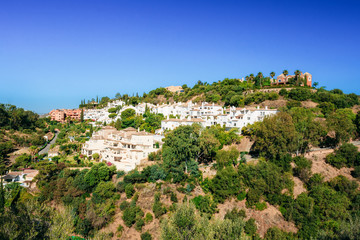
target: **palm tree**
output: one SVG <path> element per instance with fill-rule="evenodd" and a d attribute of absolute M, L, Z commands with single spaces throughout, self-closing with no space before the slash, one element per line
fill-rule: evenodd
<path fill-rule="evenodd" d="M 315 89 L 317 87 L 319 83 L 318 82 L 314 82 L 313 85 Z"/>
<path fill-rule="evenodd" d="M 283 73 L 285 77 L 288 75 L 288 70 L 284 70 Z"/>
<path fill-rule="evenodd" d="M 271 80 L 274 84 L 275 82 L 274 75 L 275 77 L 275 72 L 272 71 L 270 74 Z"/>
<path fill-rule="evenodd" d="M 255 74 L 250 74 L 250 78 L 249 78 L 252 83 L 255 77 L 254 76 L 254 75 Z"/>
<path fill-rule="evenodd" d="M 301 74 L 300 70 L 297 70 L 294 72 L 296 81 L 296 85 L 300 85 L 300 74 Z"/>
<path fill-rule="evenodd" d="M 272 71 L 270 74 L 270 77 L 273 79 L 275 75 L 275 72 Z"/>
<path fill-rule="evenodd" d="M 37 154 L 39 150 L 38 147 L 37 147 L 33 145 L 29 148 L 30 156 L 31 154 L 33 161 L 35 156 Z"/>

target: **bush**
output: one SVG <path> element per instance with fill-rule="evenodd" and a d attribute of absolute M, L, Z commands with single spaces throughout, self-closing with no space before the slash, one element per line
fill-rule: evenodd
<path fill-rule="evenodd" d="M 137 220 L 135 224 L 135 228 L 137 231 L 141 231 L 143 226 L 145 225 L 145 223 L 143 219 L 141 218 Z"/>
<path fill-rule="evenodd" d="M 124 192 L 125 192 L 125 188 L 127 184 L 125 182 L 121 181 L 119 182 L 118 182 L 116 187 L 117 191 L 121 193 Z"/>
<path fill-rule="evenodd" d="M 161 201 L 160 203 L 160 194 L 158 193 L 157 192 L 154 196 L 155 202 L 154 200 L 153 208 L 153 210 L 152 208 L 154 214 L 156 218 L 158 218 L 167 212 L 167 210 L 164 206 L 163 208 Z"/>
<path fill-rule="evenodd" d="M 259 202 L 255 204 L 255 209 L 261 211 L 267 208 L 267 206 L 265 202 Z"/>
<path fill-rule="evenodd" d="M 134 186 L 131 184 L 127 184 L 125 188 L 126 197 L 129 199 L 130 198 L 134 195 L 135 191 Z"/>
<path fill-rule="evenodd" d="M 121 210 L 123 211 L 129 207 L 130 205 L 130 203 L 126 201 L 122 201 L 124 202 L 121 202 L 120 207 Z"/>
<path fill-rule="evenodd" d="M 145 219 L 145 223 L 147 224 L 153 221 L 153 215 L 152 214 L 148 212 L 147 214 L 146 212 Z"/>
<path fill-rule="evenodd" d="M 294 88 L 296 89 L 291 89 L 289 93 L 288 92 L 288 97 L 294 100 L 299 101 L 304 101 L 308 100 L 311 96 L 311 91 L 309 89 L 301 88 Z"/>
<path fill-rule="evenodd" d="M 138 218 L 139 220 L 139 216 L 143 215 L 143 211 L 140 208 L 135 205 L 136 206 L 130 206 L 128 209 L 127 207 L 123 213 L 123 214 L 122 218 L 124 222 L 127 227 L 131 227 L 136 221 Z"/>
<path fill-rule="evenodd" d="M 121 224 L 120 224 L 117 229 L 117 232 L 121 232 L 119 233 L 123 232 L 124 228 Z"/>
<path fill-rule="evenodd" d="M 237 195 L 237 199 L 240 201 L 244 200 L 246 197 L 246 192 L 244 191 L 242 192 Z"/>
<path fill-rule="evenodd" d="M 217 206 L 216 205 L 208 195 L 204 196 L 200 195 L 192 199 L 192 201 L 195 205 L 196 208 L 202 213 L 206 213 L 211 215 L 215 213 L 216 211 Z"/>
<path fill-rule="evenodd" d="M 170 200 L 175 203 L 179 202 L 178 201 L 176 193 L 172 192 L 170 194 Z"/>
<path fill-rule="evenodd" d="M 255 223 L 255 219 L 251 218 L 247 221 L 246 221 L 244 229 L 246 234 L 251 235 L 251 236 L 255 235 L 256 231 L 257 231 L 257 227 Z"/>
<path fill-rule="evenodd" d="M 279 95 L 282 96 L 287 96 L 288 92 L 285 88 L 283 88 L 279 91 Z"/>
<path fill-rule="evenodd" d="M 227 210 L 226 215 L 225 213 L 224 219 L 228 219 L 232 221 L 237 221 L 235 220 L 241 219 L 241 220 L 245 218 L 246 216 L 245 210 L 241 209 L 242 210 L 237 210 L 237 209 L 235 206 L 231 211 Z"/>
<path fill-rule="evenodd" d="M 141 236 L 141 240 L 152 240 L 152 237 L 150 233 L 148 232 L 144 232 L 146 233 L 142 233 Z"/>
<path fill-rule="evenodd" d="M 125 175 L 125 172 L 123 171 L 117 171 L 116 173 L 116 177 L 119 178 Z"/>

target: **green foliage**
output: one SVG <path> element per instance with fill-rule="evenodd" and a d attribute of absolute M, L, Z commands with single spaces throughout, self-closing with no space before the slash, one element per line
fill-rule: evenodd
<path fill-rule="evenodd" d="M 245 233 L 251 236 L 255 235 L 256 231 L 257 231 L 257 227 L 255 223 L 255 219 L 251 218 L 247 221 L 246 222 L 244 228 Z"/>
<path fill-rule="evenodd" d="M 129 208 L 130 204 L 130 203 L 126 201 L 122 201 L 120 205 L 120 209 L 123 211 L 128 208 Z"/>
<path fill-rule="evenodd" d="M 152 214 L 148 212 L 147 214 L 146 212 L 145 219 L 145 223 L 147 224 L 153 221 L 153 215 Z"/>
<path fill-rule="evenodd" d="M 227 167 L 227 168 L 217 171 L 217 173 L 215 177 L 211 180 L 210 191 L 213 193 L 214 197 L 214 201 L 222 203 L 228 198 L 232 196 L 236 196 L 241 192 L 245 190 L 244 185 L 242 181 L 239 177 L 237 171 L 232 167 Z"/>
<path fill-rule="evenodd" d="M 160 195 L 161 197 L 160 193 L 156 193 L 154 196 L 155 201 L 154 202 L 153 207 L 152 209 L 154 214 L 156 218 L 158 218 L 167 212 L 167 210 L 162 204 L 160 201 Z"/>
<path fill-rule="evenodd" d="M 239 219 L 242 220 L 246 217 L 246 213 L 244 209 L 238 210 L 235 206 L 231 211 L 227 210 L 226 215 L 225 213 L 224 219 L 228 219 L 232 221 L 235 221 Z"/>
<path fill-rule="evenodd" d="M 134 195 L 135 191 L 134 186 L 132 184 L 128 184 L 125 186 L 125 190 L 126 196 L 128 199 L 132 197 Z"/>
<path fill-rule="evenodd" d="M 136 222 L 137 216 L 143 214 L 143 212 L 140 207 L 136 206 L 131 206 L 127 208 L 123 211 L 123 215 L 122 218 L 124 222 L 127 227 L 130 227 Z"/>
<path fill-rule="evenodd" d="M 237 158 L 238 159 L 240 154 L 236 147 L 229 148 L 231 149 L 229 150 L 221 150 L 217 151 L 216 156 L 217 169 L 221 169 L 228 166 L 232 166 L 230 165 L 236 166 L 238 162 Z"/>
<path fill-rule="evenodd" d="M 294 88 L 289 91 L 288 96 L 289 98 L 298 101 L 303 101 L 308 100 L 311 96 L 311 91 L 309 89 L 303 88 Z"/>
<path fill-rule="evenodd" d="M 284 112 L 281 112 L 273 116 L 265 118 L 258 126 L 254 133 L 256 137 L 255 142 L 253 146 L 253 150 L 261 155 L 266 157 L 269 159 L 275 159 L 279 156 L 285 155 L 287 153 L 291 153 L 295 151 L 297 147 L 297 136 L 296 129 L 292 117 L 288 114 Z"/>
<path fill-rule="evenodd" d="M 294 100 L 290 100 L 286 103 L 286 107 L 289 109 L 293 108 L 297 108 L 301 107 L 301 102 L 299 101 Z"/>
<path fill-rule="evenodd" d="M 103 182 L 103 181 L 98 184 L 93 193 L 96 194 L 98 194 L 101 198 L 105 199 L 110 198 L 114 195 L 115 189 L 115 187 L 113 183 L 111 182 Z"/>
<path fill-rule="evenodd" d="M 326 156 L 326 162 L 337 168 L 346 167 L 352 167 L 359 166 L 360 164 L 360 154 L 358 151 L 357 147 L 352 144 L 348 143 L 344 143 L 333 153 L 330 154 Z"/>
<path fill-rule="evenodd" d="M 0 104 L 0 128 L 17 130 L 30 129 L 34 130 L 34 129 L 38 127 L 41 128 L 45 128 L 44 121 L 44 120 L 39 118 L 39 115 L 31 111 L 26 111 L 22 108 L 17 108 L 16 106 L 7 104 Z"/>
<path fill-rule="evenodd" d="M 352 113 L 351 109 L 339 109 L 334 113 L 330 114 L 326 120 L 329 129 L 335 131 L 335 140 L 337 144 L 341 143 L 345 143 L 349 141 L 355 134 L 356 127 L 353 121 L 355 119 L 355 115 Z"/>
<path fill-rule="evenodd" d="M 152 240 L 152 237 L 150 233 L 148 232 L 144 232 L 146 233 L 142 233 L 141 236 L 141 240 Z"/>
<path fill-rule="evenodd" d="M 209 214 L 210 216 L 216 212 L 217 207 L 209 195 L 205 195 L 205 196 L 200 195 L 192 199 L 192 201 L 197 209 L 202 213 Z"/>
<path fill-rule="evenodd" d="M 136 219 L 135 228 L 137 231 L 141 231 L 143 226 L 145 225 L 145 223 L 143 219 L 141 218 L 137 220 Z"/>
<path fill-rule="evenodd" d="M 116 113 L 112 113 L 108 115 L 108 117 L 113 119 L 118 115 Z"/>
<path fill-rule="evenodd" d="M 265 202 L 257 202 L 255 205 L 255 209 L 259 211 L 261 211 L 267 208 L 267 206 Z"/>
<path fill-rule="evenodd" d="M 240 168 L 238 174 L 242 178 L 245 185 L 249 190 L 246 197 L 248 206 L 253 206 L 263 198 L 267 201 L 274 205 L 279 204 L 282 200 L 283 196 L 282 192 L 285 188 L 290 194 L 293 190 L 294 184 L 289 173 L 285 173 L 281 171 L 281 169 L 274 164 L 270 162 L 261 161 L 256 165 L 245 165 Z"/>
<path fill-rule="evenodd" d="M 165 169 L 171 172 L 175 172 L 175 173 L 179 171 L 184 172 L 190 171 L 191 174 L 198 174 L 197 165 L 195 161 L 198 157 L 198 154 L 200 150 L 199 143 L 199 134 L 195 130 L 195 126 L 180 126 L 171 132 L 166 136 L 164 140 L 163 151 L 163 158 Z M 195 166 L 192 170 L 190 167 L 194 165 Z"/>
<path fill-rule="evenodd" d="M 191 240 L 200 239 L 230 239 L 228 240 L 242 239 L 244 232 L 244 223 L 241 219 L 237 219 L 233 221 L 227 219 L 223 220 L 215 219 L 210 220 L 205 217 L 201 217 L 192 204 L 183 204 L 178 206 L 176 210 L 169 219 L 164 219 L 161 224 L 161 239 L 187 239 Z"/>
<path fill-rule="evenodd" d="M 309 160 L 303 157 L 295 157 L 294 160 L 296 166 L 294 169 L 294 176 L 296 176 L 306 183 L 309 179 L 311 175 L 311 170 L 312 162 Z"/>

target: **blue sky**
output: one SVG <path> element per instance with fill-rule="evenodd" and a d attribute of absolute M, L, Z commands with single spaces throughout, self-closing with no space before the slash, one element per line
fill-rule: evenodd
<path fill-rule="evenodd" d="M 138 92 L 140 94 L 161 86 L 188 84 L 192 86 L 199 80 L 212 82 L 226 78 L 240 77 L 261 71 L 267 76 L 272 70 L 278 74 L 285 69 L 292 73 L 296 69 L 312 73 L 313 79 L 329 89 L 339 88 L 348 93 L 353 92 L 360 94 L 359 72 L 360 68 L 360 1 L 322 1 L 318 0 L 306 1 L 209 1 L 184 1 L 90 0 L 55 0 L 49 1 L 5 0 L 0 2 L 0 103 L 9 103 L 44 114 L 54 108 L 76 108 L 81 100 L 104 96 L 114 97 L 117 92 L 130 94 Z"/>

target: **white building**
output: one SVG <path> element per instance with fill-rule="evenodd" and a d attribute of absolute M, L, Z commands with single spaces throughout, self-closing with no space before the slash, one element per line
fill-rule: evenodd
<path fill-rule="evenodd" d="M 124 102 L 119 102 L 107 107 L 102 109 L 98 109 L 86 110 L 84 114 L 84 119 L 92 119 L 96 122 L 105 122 L 108 124 L 120 118 L 121 112 L 130 109 L 134 109 L 137 115 L 143 115 L 147 108 L 151 113 L 162 114 L 168 119 L 162 121 L 161 127 L 162 128 L 155 132 L 160 133 L 166 130 L 172 130 L 181 125 L 190 125 L 195 122 L 200 124 L 205 127 L 219 124 L 228 128 L 237 128 L 241 131 L 242 127 L 243 127 L 261 120 L 266 116 L 278 113 L 277 109 L 268 109 L 266 106 L 264 109 L 256 108 L 238 108 L 232 107 L 224 108 L 223 106 L 212 103 L 212 104 L 205 102 L 198 104 L 194 104 L 191 100 L 187 103 L 181 103 L 181 102 L 170 104 L 155 105 L 148 103 L 142 103 L 136 106 L 124 106 Z M 108 118 L 109 114 L 108 109 L 116 105 L 117 104 L 122 106 L 114 119 Z M 169 119 L 171 115 L 172 119 Z"/>
<path fill-rule="evenodd" d="M 190 110 L 190 115 L 185 119 L 180 118 L 178 119 L 171 119 L 163 120 L 161 124 L 161 129 L 159 133 L 163 132 L 167 130 L 172 130 L 181 125 L 190 125 L 194 123 L 199 123 L 204 127 L 208 127 L 218 124 L 229 129 L 232 128 L 238 128 L 241 134 L 241 129 L 249 124 L 252 124 L 258 121 L 262 121 L 265 116 L 276 114 L 279 111 L 275 109 L 268 109 L 266 106 L 263 110 L 259 107 L 255 108 L 239 108 L 231 107 L 222 109 L 215 105 L 206 104 L 202 104 L 202 106 L 198 108 L 196 107 Z"/>
<path fill-rule="evenodd" d="M 99 153 L 101 161 L 105 161 L 115 165 L 118 170 L 130 171 L 147 158 L 148 154 L 152 152 L 158 151 L 161 144 L 158 140 L 156 140 L 154 135 L 146 132 L 140 132 L 133 128 L 124 129 L 119 131 L 112 127 L 107 126 L 94 134 L 84 145 L 82 149 L 82 153 L 87 156 L 91 157 L 95 153 Z"/>

